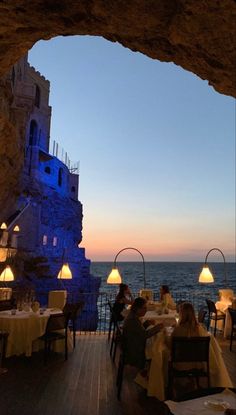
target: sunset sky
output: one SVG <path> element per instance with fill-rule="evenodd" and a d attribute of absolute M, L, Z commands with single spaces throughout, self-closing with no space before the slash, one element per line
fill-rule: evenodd
<path fill-rule="evenodd" d="M 113 260 L 116 253 L 124 247 L 132 246 L 140 250 L 147 261 L 203 261 L 208 250 L 214 247 L 220 248 L 225 254 L 227 261 L 233 261 L 235 253 L 235 99 L 218 93 L 205 81 L 173 64 L 153 60 L 139 53 L 134 53 L 118 44 L 109 42 L 101 38 L 76 36 L 67 38 L 59 37 L 49 41 L 39 41 L 29 53 L 29 62 L 51 82 L 50 104 L 52 108 L 51 141 L 56 140 L 68 153 L 71 161 L 80 161 L 80 187 L 79 198 L 83 205 L 83 240 L 81 246 L 86 247 L 86 256 L 93 261 Z M 119 260 L 140 260 L 134 251 L 126 251 Z M 215 251 L 211 258 L 216 261 L 223 261 Z"/>

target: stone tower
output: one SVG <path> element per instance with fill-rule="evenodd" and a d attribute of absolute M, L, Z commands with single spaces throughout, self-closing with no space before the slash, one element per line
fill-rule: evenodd
<path fill-rule="evenodd" d="M 29 258 L 45 258 L 45 275 L 38 279 L 32 273 L 31 277 L 38 288 L 45 291 L 57 287 L 58 281 L 56 277 L 63 262 L 68 262 L 74 278 L 67 282 L 66 288 L 71 292 L 79 290 L 85 292 L 98 291 L 100 280 L 90 275 L 90 261 L 86 259 L 84 248 L 78 247 L 82 240 L 82 203 L 78 200 L 79 186 L 79 173 L 77 168 L 71 168 L 67 154 L 64 160 L 60 160 L 57 156 L 58 145 L 54 143 L 53 155 L 49 153 L 50 136 L 51 108 L 49 104 L 50 83 L 28 63 L 27 54 L 15 64 L 8 76 L 8 80 L 11 84 L 12 96 L 11 112 L 14 124 L 19 132 L 19 145 L 24 145 L 24 159 L 22 164 L 21 183 L 16 205 L 10 210 L 4 218 L 7 228 L 7 239 L 6 232 L 2 233 L 0 244 L 0 261 L 5 260 L 3 253 L 9 247 L 26 254 Z M 17 234 L 14 230 L 17 224 L 20 230 Z M 25 273 L 23 266 L 21 278 Z"/>

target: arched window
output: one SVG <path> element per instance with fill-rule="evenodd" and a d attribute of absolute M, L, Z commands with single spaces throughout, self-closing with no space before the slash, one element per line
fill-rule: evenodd
<path fill-rule="evenodd" d="M 59 168 L 58 175 L 58 185 L 61 186 L 62 186 L 63 173 L 63 169 L 61 168 Z"/>
<path fill-rule="evenodd" d="M 53 238 L 53 245 L 54 247 L 57 246 L 57 238 L 55 235 Z"/>
<path fill-rule="evenodd" d="M 75 193 L 75 186 L 72 186 L 71 188 L 71 192 L 74 193 Z"/>
<path fill-rule="evenodd" d="M 37 124 L 35 120 L 31 120 L 30 126 L 29 139 L 29 145 L 34 146 L 32 145 L 36 145 L 37 141 L 37 134 L 38 128 Z"/>
<path fill-rule="evenodd" d="M 41 94 L 39 86 L 36 84 L 35 95 L 35 106 L 39 108 L 40 106 L 40 96 Z"/>
<path fill-rule="evenodd" d="M 47 241 L 48 241 L 47 235 L 43 235 L 43 239 L 42 242 L 44 246 L 47 245 Z"/>
<path fill-rule="evenodd" d="M 46 166 L 44 170 L 45 170 L 45 173 L 50 174 L 51 174 L 51 168 L 48 166 Z"/>

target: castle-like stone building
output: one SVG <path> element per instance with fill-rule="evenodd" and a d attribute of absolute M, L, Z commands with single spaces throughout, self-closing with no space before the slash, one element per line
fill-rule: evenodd
<path fill-rule="evenodd" d="M 28 258 L 40 258 L 44 265 L 44 274 L 37 279 L 32 271 L 31 276 L 35 285 L 42 290 L 56 288 L 58 284 L 57 275 L 64 262 L 68 262 L 74 279 L 66 282 L 66 288 L 73 293 L 78 290 L 85 292 L 97 291 L 99 286 L 99 280 L 90 275 L 90 262 L 85 256 L 85 250 L 79 246 L 82 240 L 82 205 L 78 199 L 79 185 L 79 174 L 78 169 L 71 166 L 68 156 L 62 161 L 58 158 L 58 145 L 54 141 L 52 155 L 49 151 L 50 137 L 51 109 L 49 102 L 50 83 L 28 63 L 27 54 L 15 64 L 7 77 L 11 87 L 13 99 L 11 105 L 12 120 L 22 138 L 18 141 L 24 146 L 24 158 L 20 180 L 20 187 L 16 205 L 5 216 L 0 235 L 0 264 L 5 264 L 7 253 L 25 254 Z M 24 278 L 25 271 L 24 262 L 19 277 Z"/>

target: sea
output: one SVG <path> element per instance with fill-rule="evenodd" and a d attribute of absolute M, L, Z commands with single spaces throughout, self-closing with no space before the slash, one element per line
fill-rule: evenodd
<path fill-rule="evenodd" d="M 202 269 L 203 263 L 197 262 L 145 262 L 146 288 L 151 289 L 156 293 L 155 299 L 158 300 L 160 286 L 164 284 L 168 285 L 170 290 L 174 294 L 174 298 L 180 298 L 182 294 L 188 292 L 201 297 L 208 297 L 214 301 L 218 299 L 218 290 L 221 288 L 229 288 L 233 289 L 236 296 L 236 263 L 226 263 L 226 270 L 227 280 L 225 283 L 224 272 L 224 263 L 208 263 L 209 266 L 214 276 L 214 282 L 210 284 L 200 284 L 197 280 Z M 134 296 L 138 295 L 140 289 L 144 288 L 144 270 L 142 261 L 138 262 L 119 262 L 116 264 L 122 276 L 122 282 L 128 284 Z M 91 274 L 101 278 L 100 292 L 111 294 L 118 291 L 118 287 L 106 283 L 107 278 L 113 266 L 113 262 L 91 262 Z"/>

